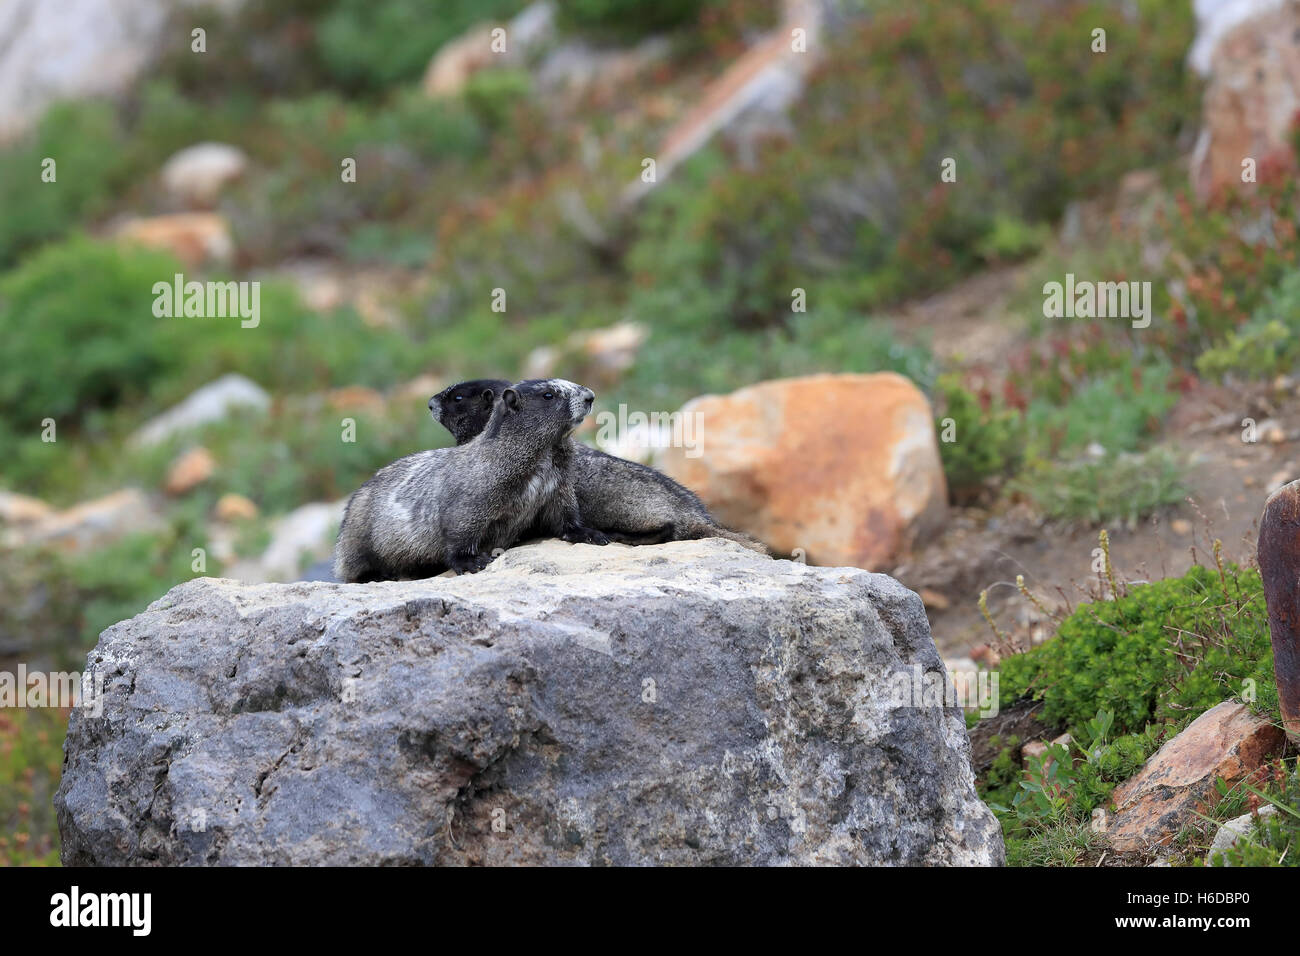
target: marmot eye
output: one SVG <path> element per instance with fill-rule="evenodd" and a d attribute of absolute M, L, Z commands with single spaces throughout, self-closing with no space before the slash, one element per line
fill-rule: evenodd
<path fill-rule="evenodd" d="M 454 401 L 458 402 L 462 401 L 463 396 L 459 394 L 458 394 L 454 396 Z"/>
<path fill-rule="evenodd" d="M 547 391 L 543 396 L 544 399 L 549 400 L 553 399 L 555 396 L 553 391 Z"/>

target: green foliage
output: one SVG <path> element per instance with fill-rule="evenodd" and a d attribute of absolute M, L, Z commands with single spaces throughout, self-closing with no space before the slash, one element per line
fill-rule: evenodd
<path fill-rule="evenodd" d="M 1247 380 L 1269 378 L 1292 369 L 1300 355 L 1297 338 L 1300 333 L 1300 269 L 1292 269 L 1286 273 L 1276 287 L 1270 290 L 1247 322 L 1229 333 L 1222 343 L 1205 351 L 1196 361 L 1197 369 L 1205 376 L 1219 381 L 1228 375 Z"/>
<path fill-rule="evenodd" d="M 487 21 L 501 21 L 512 16 L 525 6 L 524 0 L 440 0 L 435 9 L 422 0 L 386 0 L 381 4 L 360 0 L 334 0 L 332 7 L 317 24 L 316 37 L 320 56 L 328 72 L 336 81 L 353 90 L 371 91 L 399 82 L 416 79 L 421 75 L 432 57 L 444 43 L 457 38 L 474 25 Z"/>
<path fill-rule="evenodd" d="M 693 23 L 710 3 L 717 5 L 717 0 L 661 0 L 649 4 L 641 0 L 569 0 L 560 5 L 560 24 L 567 28 L 615 38 L 631 39 Z"/>
<path fill-rule="evenodd" d="M 977 245 L 977 253 L 984 260 L 993 265 L 1015 262 L 1031 257 L 1042 249 L 1051 235 L 1051 228 L 1043 223 L 1030 224 L 1016 217 L 999 214 L 994 217 L 989 230 Z"/>
<path fill-rule="evenodd" d="M 67 712 L 44 708 L 7 708 L 0 711 L 0 866 L 49 866 L 58 864 L 58 834 L 52 800 L 60 778 L 62 759 L 62 744 L 66 730 Z"/>
<path fill-rule="evenodd" d="M 934 383 L 935 363 L 927 343 L 903 343 L 889 326 L 830 307 L 792 316 L 786 327 L 746 332 L 701 324 L 690 327 L 680 324 L 694 313 L 685 312 L 633 312 L 637 316 L 661 315 L 664 320 L 652 323 L 650 335 L 620 391 L 629 400 L 648 408 L 673 409 L 698 394 L 725 392 L 764 380 L 825 372 L 898 372 L 927 390 Z M 664 304 L 671 300 L 673 291 L 665 288 Z"/>
<path fill-rule="evenodd" d="M 49 109 L 35 132 L 17 145 L 0 153 L 0 269 L 11 266 L 20 254 L 43 241 L 59 237 L 79 221 L 102 213 L 113 191 L 122 184 L 129 171 L 123 157 L 128 151 L 111 105 L 99 101 L 61 104 Z M 46 158 L 55 159 L 55 182 L 42 182 L 43 162 Z"/>
<path fill-rule="evenodd" d="M 1210 865 L 1253 866 L 1268 867 L 1281 866 L 1300 867 L 1300 775 L 1294 762 L 1289 766 L 1280 763 L 1273 780 L 1262 789 L 1245 783 L 1242 788 L 1253 796 L 1256 806 L 1270 805 L 1275 808 L 1273 814 L 1264 816 L 1255 815 L 1250 830 L 1225 852 L 1215 851 L 1207 861 Z"/>
<path fill-rule="evenodd" d="M 1026 415 L 1026 427 L 1032 436 L 1032 452 L 1038 456 L 1077 453 L 1096 442 L 1111 453 L 1130 452 L 1141 448 L 1144 438 L 1157 430 L 1162 419 L 1176 403 L 1178 395 L 1167 386 L 1171 376 L 1169 366 L 1161 364 L 1139 368 L 1130 362 L 1130 367 L 1109 372 L 1080 383 L 1064 404 L 1041 398 L 1031 402 Z"/>
<path fill-rule="evenodd" d="M 1192 33 L 1191 12 L 1171 0 L 1145 0 L 1128 16 L 1104 0 L 1073 0 L 1052 6 L 984 0 L 955 5 L 938 0 L 916 2 L 878 5 L 870 17 L 848 22 L 829 39 L 828 64 L 815 74 L 796 117 L 797 135 L 788 146 L 761 152 L 752 172 L 713 174 L 702 191 L 687 177 L 664 185 L 662 202 L 677 209 L 674 241 L 700 244 L 701 250 L 679 249 L 675 255 L 719 282 L 747 284 L 731 293 L 726 314 L 741 321 L 789 298 L 791 269 L 801 276 L 842 270 L 863 275 L 854 304 L 867 307 L 942 286 L 993 260 L 1022 256 L 1042 243 L 1042 225 L 1057 218 L 1071 200 L 1110 189 L 1124 171 L 1177 155 L 1177 131 L 1196 116 L 1197 96 L 1182 64 Z M 1110 47 L 1103 57 L 1092 52 L 1079 23 L 1106 28 Z M 956 161 L 956 184 L 938 180 L 948 159 Z M 752 262 L 754 271 L 732 278 L 728 266 Z M 690 191 L 694 196 L 668 199 L 672 191 Z M 882 130 L 908 130 L 908 135 L 881 135 Z"/>
<path fill-rule="evenodd" d="M 1052 743 L 1043 754 L 1030 759 L 1028 768 L 1021 772 L 1013 753 L 1001 768 L 996 764 L 982 790 L 1003 825 L 1009 866 L 1078 866 L 1099 841 L 1090 824 L 1093 809 L 1107 806 L 1115 786 L 1136 771 L 1157 749 L 1166 736 L 1165 728 L 1155 727 L 1109 740 L 1115 713 L 1101 709 L 1079 729 L 1082 737 L 1067 743 Z M 1010 806 L 1000 803 L 1011 792 Z"/>
<path fill-rule="evenodd" d="M 487 129 L 494 130 L 504 127 L 515 105 L 527 96 L 531 88 L 531 78 L 529 72 L 522 70 L 493 70 L 480 71 L 471 76 L 465 87 L 464 94 L 467 105 Z"/>
<path fill-rule="evenodd" d="M 936 418 L 936 431 L 941 436 L 940 449 L 950 494 L 957 502 L 975 498 L 988 479 L 1013 475 L 1020 464 L 1024 449 L 1024 425 L 1020 415 L 990 398 L 986 404 L 962 386 L 958 375 L 940 376 L 937 387 L 943 406 Z M 946 419 L 952 419 L 954 440 L 948 442 Z"/>
<path fill-rule="evenodd" d="M 152 284 L 182 270 L 164 254 L 141 249 L 127 252 L 83 238 L 76 238 L 40 251 L 14 271 L 0 278 L 0 335 L 5 343 L 6 360 L 0 367 L 0 411 L 13 428 L 35 431 L 46 416 L 62 423 L 79 421 L 92 407 L 113 406 L 124 399 L 146 396 L 151 386 L 178 358 L 169 348 L 179 343 L 163 331 L 152 313 Z"/>
<path fill-rule="evenodd" d="M 1036 461 L 1017 477 L 1014 487 L 1029 496 L 1047 518 L 1102 524 L 1116 522 L 1132 527 L 1143 517 L 1183 500 L 1188 492 L 1184 482 L 1185 466 L 1174 454 L 1162 447 L 1140 454 L 1107 455 L 1097 459 L 1067 463 Z"/>
<path fill-rule="evenodd" d="M 1254 691 L 1257 709 L 1278 716 L 1271 647 L 1259 571 L 1226 565 L 1222 573 L 1196 565 L 1184 576 L 1133 586 L 1120 599 L 1083 604 L 1061 623 L 1055 639 L 1001 662 L 1001 694 L 1010 701 L 1027 694 L 1044 701 L 1043 718 L 1046 724 L 1067 727 L 1076 738 L 1084 734 L 1085 722 L 1100 709 L 1114 711 L 1114 726 L 1119 733 L 1138 733 L 1150 722 L 1175 721 L 1200 713 L 1228 698 Z"/>

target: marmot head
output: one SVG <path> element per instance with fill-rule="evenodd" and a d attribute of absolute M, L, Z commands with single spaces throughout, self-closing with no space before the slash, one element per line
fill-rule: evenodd
<path fill-rule="evenodd" d="M 503 390 L 494 407 L 491 419 L 484 433 L 489 439 L 503 433 L 534 436 L 542 441 L 553 442 L 567 435 L 578 426 L 590 411 L 594 400 L 594 392 L 584 386 L 563 379 L 526 380 Z"/>
<path fill-rule="evenodd" d="M 462 382 L 451 386 L 431 398 L 428 404 L 432 416 L 452 434 L 458 444 L 465 444 L 482 431 L 489 421 L 496 400 L 511 383 L 505 380 L 480 379 Z"/>

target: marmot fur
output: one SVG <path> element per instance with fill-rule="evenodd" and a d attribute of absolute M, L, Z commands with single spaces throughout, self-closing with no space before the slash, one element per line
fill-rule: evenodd
<path fill-rule="evenodd" d="M 569 439 L 573 457 L 573 484 L 582 523 L 624 544 L 647 544 L 712 537 L 728 538 L 762 554 L 771 554 L 767 547 L 747 536 L 720 526 L 695 494 L 656 469 L 614 456 Z M 429 400 L 430 413 L 461 443 L 471 442 L 487 425 L 498 397 L 511 385 L 505 380 L 479 379 L 452 385 Z"/>
<path fill-rule="evenodd" d="M 608 537 L 581 524 L 574 491 L 573 446 L 568 436 L 590 411 L 594 395 L 589 389 L 563 379 L 528 381 L 500 390 L 477 437 L 454 447 L 424 451 L 404 457 L 380 470 L 352 495 L 345 510 L 335 554 L 335 577 L 344 582 L 425 577 L 450 569 L 459 573 L 480 571 L 495 557 L 494 550 L 508 548 L 528 531 L 583 543 L 606 544 Z"/>

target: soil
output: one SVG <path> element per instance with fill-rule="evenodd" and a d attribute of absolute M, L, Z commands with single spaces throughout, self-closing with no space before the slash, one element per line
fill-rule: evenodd
<path fill-rule="evenodd" d="M 1184 573 L 1195 562 L 1212 563 L 1214 539 L 1220 539 L 1225 560 L 1253 563 L 1258 520 L 1269 492 L 1300 474 L 1300 432 L 1291 425 L 1300 421 L 1300 398 L 1294 381 L 1284 380 L 1269 386 L 1229 387 L 1198 385 L 1183 396 L 1152 443 L 1176 450 L 1187 462 L 1187 500 L 1133 527 L 1108 526 L 1111 558 L 1117 578 L 1130 583 Z M 946 532 L 916 549 L 891 573 L 926 599 L 935 640 L 946 658 L 979 655 L 993 636 L 978 607 L 979 594 L 987 588 L 989 609 L 1000 629 L 1010 634 L 1022 648 L 1051 636 L 1053 625 L 1016 590 L 1016 575 L 1023 575 L 1027 587 L 1051 610 L 1068 609 L 1100 593 L 1092 565 L 1101 525 L 1045 522 L 1027 502 L 1003 500 L 990 508 L 953 508 Z M 1020 337 L 1020 324 L 1007 306 L 1026 277 L 1023 268 L 988 271 L 939 295 L 906 306 L 889 319 L 901 338 L 930 338 L 945 367 L 992 367 Z M 1256 421 L 1257 442 L 1243 441 L 1242 418 Z"/>

